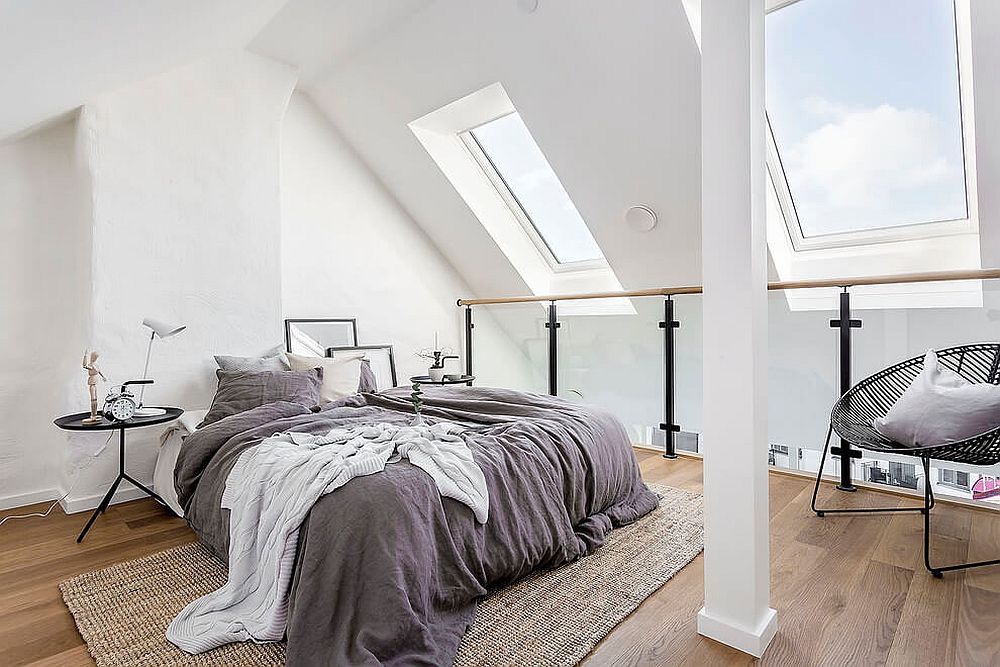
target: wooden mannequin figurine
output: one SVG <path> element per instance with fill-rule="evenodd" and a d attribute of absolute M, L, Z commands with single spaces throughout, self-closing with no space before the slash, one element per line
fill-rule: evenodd
<path fill-rule="evenodd" d="M 81 423 L 88 424 L 97 424 L 101 419 L 97 412 L 97 391 L 98 377 L 106 381 L 106 379 L 96 366 L 96 362 L 99 357 L 98 352 L 92 351 L 83 355 L 83 368 L 88 371 L 88 377 L 87 381 L 90 399 L 90 417 L 83 419 Z"/>

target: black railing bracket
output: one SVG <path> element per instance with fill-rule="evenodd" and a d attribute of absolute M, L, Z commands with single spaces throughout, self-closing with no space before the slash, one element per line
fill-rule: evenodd
<path fill-rule="evenodd" d="M 851 319 L 850 293 L 846 285 L 840 295 L 839 308 L 839 319 L 830 320 L 830 327 L 839 329 L 840 381 L 840 396 L 845 394 L 852 388 L 852 368 L 851 333 L 853 328 L 862 328 L 862 321 L 858 319 Z M 853 483 L 852 468 L 852 458 L 861 458 L 861 453 L 854 451 L 847 440 L 841 438 L 841 447 L 835 448 L 834 452 L 840 455 L 841 468 L 838 489 L 852 492 L 857 490 Z"/>
<path fill-rule="evenodd" d="M 675 351 L 674 330 L 680 327 L 680 322 L 674 319 L 674 305 L 672 297 L 668 296 L 664 301 L 664 320 L 658 323 L 659 328 L 663 329 L 664 333 L 664 422 L 659 425 L 660 429 L 664 431 L 664 458 L 672 459 L 677 458 L 674 433 L 681 431 L 680 426 L 675 423 Z"/>

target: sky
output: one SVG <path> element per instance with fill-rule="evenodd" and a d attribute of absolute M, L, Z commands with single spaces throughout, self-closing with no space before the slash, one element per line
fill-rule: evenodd
<path fill-rule="evenodd" d="M 474 129 L 473 134 L 529 217 L 558 263 L 604 259 L 601 251 L 575 206 L 518 113 L 514 112 Z"/>
<path fill-rule="evenodd" d="M 767 15 L 766 44 L 767 112 L 804 236 L 963 218 L 967 215 L 953 0 L 801 0 Z"/>

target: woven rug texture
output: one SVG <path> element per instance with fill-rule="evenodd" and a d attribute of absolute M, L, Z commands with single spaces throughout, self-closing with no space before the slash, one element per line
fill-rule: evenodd
<path fill-rule="evenodd" d="M 462 642 L 455 664 L 460 667 L 512 666 L 570 666 L 578 664 L 621 620 L 702 551 L 702 496 L 668 486 L 648 484 L 661 498 L 659 507 L 641 520 L 611 532 L 605 545 L 592 554 L 555 570 L 538 572 L 515 584 L 491 593 L 480 602 L 475 621 Z M 189 655 L 170 644 L 163 635 L 172 618 L 192 600 L 223 585 L 227 569 L 196 542 L 71 578 L 59 584 L 64 599 L 98 667 L 175 667 L 185 665 L 228 667 L 284 665 L 284 643 L 257 644 L 249 642 L 228 645 L 200 655 Z"/>

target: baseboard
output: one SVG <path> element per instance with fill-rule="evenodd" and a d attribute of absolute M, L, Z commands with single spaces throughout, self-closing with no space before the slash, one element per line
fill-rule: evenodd
<path fill-rule="evenodd" d="M 699 634 L 742 651 L 757 658 L 761 657 L 777 631 L 777 615 L 775 609 L 769 609 L 757 628 L 747 629 L 708 615 L 703 607 L 699 612 L 697 618 L 697 629 Z"/>
<path fill-rule="evenodd" d="M 70 514 L 96 509 L 106 494 L 106 490 L 95 495 L 63 499 L 60 503 L 65 513 Z M 112 497 L 110 504 L 116 504 L 149 497 L 143 491 L 135 487 L 126 481 L 123 481 Z M 152 487 L 151 482 L 142 482 L 148 487 Z"/>
<path fill-rule="evenodd" d="M 5 510 L 17 508 L 44 502 L 56 500 L 60 495 L 58 489 L 46 489 L 37 491 L 26 493 L 0 497 L 0 510 Z"/>

